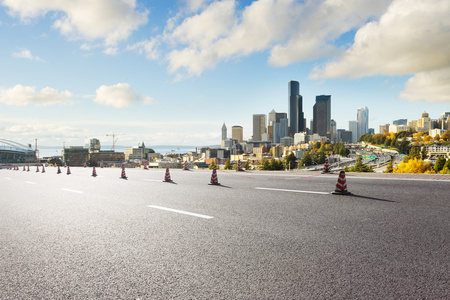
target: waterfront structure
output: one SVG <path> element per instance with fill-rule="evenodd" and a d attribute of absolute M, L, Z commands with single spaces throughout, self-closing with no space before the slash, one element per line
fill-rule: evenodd
<path fill-rule="evenodd" d="M 358 122 L 356 121 L 349 121 L 349 127 L 348 129 L 351 133 L 352 131 L 352 137 L 351 141 L 352 143 L 357 142 L 358 138 L 357 136 L 358 132 Z"/>
<path fill-rule="evenodd" d="M 300 89 L 299 86 L 299 82 L 295 81 L 290 81 L 288 85 L 289 109 L 289 134 L 292 138 L 295 133 L 305 131 L 305 124 L 306 122 L 304 118 L 303 107 L 303 101 L 302 97 L 299 93 Z"/>
<path fill-rule="evenodd" d="M 253 141 L 262 141 L 262 134 L 266 133 L 266 115 L 262 114 L 254 114 L 253 117 Z"/>
<path fill-rule="evenodd" d="M 357 134 L 356 141 L 358 141 L 360 137 L 361 136 L 365 134 L 369 133 L 369 112 L 367 107 L 362 107 L 357 110 Z"/>
<path fill-rule="evenodd" d="M 232 138 L 233 140 L 237 140 L 238 143 L 242 143 L 243 141 L 243 127 L 241 126 L 232 126 L 232 130 L 231 135 L 232 133 Z"/>
<path fill-rule="evenodd" d="M 313 133 L 317 133 L 321 136 L 326 136 L 331 139 L 331 95 L 321 95 L 316 97 L 316 102 L 313 107 Z"/>

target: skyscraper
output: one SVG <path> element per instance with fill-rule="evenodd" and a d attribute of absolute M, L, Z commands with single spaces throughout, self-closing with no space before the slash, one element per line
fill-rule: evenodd
<path fill-rule="evenodd" d="M 357 136 L 358 132 L 358 122 L 356 121 L 349 121 L 349 131 L 352 132 L 352 143 L 357 142 L 358 138 Z"/>
<path fill-rule="evenodd" d="M 368 123 L 369 119 L 369 115 L 368 117 L 369 112 L 367 107 L 362 107 L 357 110 L 357 136 L 356 141 L 358 141 L 361 135 L 367 134 L 369 131 L 368 132 L 369 127 Z"/>
<path fill-rule="evenodd" d="M 316 102 L 313 108 L 313 133 L 317 133 L 321 136 L 326 136 L 331 139 L 331 95 L 322 95 L 320 96 L 316 96 Z"/>
<path fill-rule="evenodd" d="M 243 139 L 243 127 L 241 126 L 232 126 L 232 139 L 237 140 L 238 143 L 242 143 Z"/>
<path fill-rule="evenodd" d="M 299 83 L 296 81 L 289 81 L 288 89 L 289 99 L 289 135 L 293 137 L 295 133 L 305 131 L 305 124 L 304 115 L 302 107 L 302 97 L 299 93 Z"/>
<path fill-rule="evenodd" d="M 262 134 L 265 133 L 266 133 L 266 115 L 262 114 L 254 114 L 253 117 L 253 141 L 262 141 Z"/>
<path fill-rule="evenodd" d="M 225 123 L 224 123 L 222 127 L 222 140 L 226 140 L 227 138 L 227 129 Z"/>

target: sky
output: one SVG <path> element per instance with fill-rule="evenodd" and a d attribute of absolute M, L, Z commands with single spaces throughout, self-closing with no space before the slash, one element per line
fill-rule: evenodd
<path fill-rule="evenodd" d="M 253 1 L 221 0 L 0 0 L 0 138 L 33 145 L 36 138 L 41 146 L 82 146 L 90 138 L 98 138 L 102 145 L 112 145 L 112 137 L 106 135 L 116 133 L 117 145 L 136 146 L 144 141 L 146 145 L 189 145 L 200 146 L 220 144 L 222 124 L 227 124 L 229 137 L 233 125 L 244 126 L 244 140 L 252 136 L 252 114 L 267 114 L 271 111 L 288 112 L 288 81 L 299 81 L 307 125 L 312 117 L 316 95 L 331 95 L 331 117 L 336 121 L 338 129 L 348 129 L 348 121 L 356 120 L 357 108 L 369 107 L 369 127 L 378 132 L 379 126 L 400 119 L 417 120 L 425 110 L 435 120 L 450 107 L 450 0 L 304 0 L 257 0 Z"/>

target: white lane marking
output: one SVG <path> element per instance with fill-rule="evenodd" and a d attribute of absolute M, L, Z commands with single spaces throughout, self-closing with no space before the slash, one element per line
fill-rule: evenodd
<path fill-rule="evenodd" d="M 63 188 L 61 190 L 70 192 L 79 193 L 80 193 L 80 194 L 84 192 L 82 191 L 75 190 Z"/>
<path fill-rule="evenodd" d="M 8 177 L 4 177 L 6 178 L 5 179 L 10 180 L 12 179 Z"/>
<path fill-rule="evenodd" d="M 215 217 L 205 215 L 197 214 L 198 213 L 193 213 L 185 211 L 168 208 L 154 205 L 148 205 L 148 207 L 157 209 L 164 210 L 177 213 L 189 215 L 193 216 L 207 219 L 211 219 Z"/>
<path fill-rule="evenodd" d="M 24 181 L 25 183 L 32 184 L 38 184 L 36 182 Z"/>
<path fill-rule="evenodd" d="M 160 180 L 147 179 L 143 179 L 144 181 L 157 182 L 162 182 L 163 180 L 162 179 Z"/>
<path fill-rule="evenodd" d="M 326 192 L 308 191 L 295 190 L 281 189 L 269 188 L 259 187 L 255 187 L 255 189 L 264 190 L 280 191 L 289 192 L 303 193 L 318 194 L 327 195 L 331 193 Z"/>

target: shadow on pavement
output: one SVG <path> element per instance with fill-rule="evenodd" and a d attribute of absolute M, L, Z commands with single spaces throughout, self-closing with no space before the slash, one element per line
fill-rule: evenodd
<path fill-rule="evenodd" d="M 387 202 L 397 203 L 396 201 L 384 199 L 377 198 L 365 196 L 358 195 L 352 194 L 348 196 L 353 197 L 360 198 L 364 199 L 380 201 Z"/>

